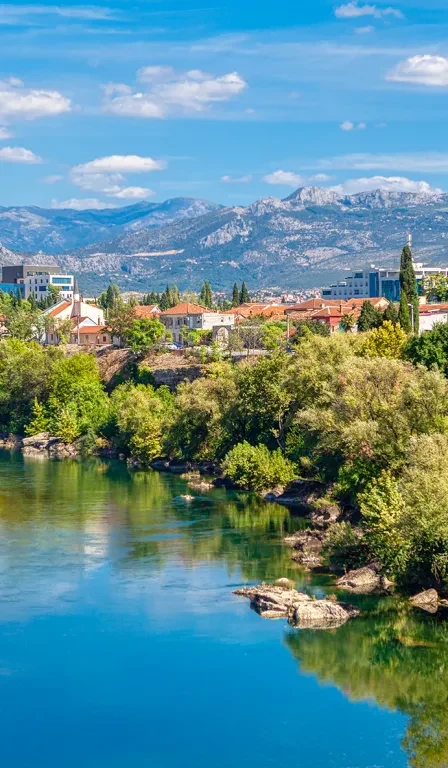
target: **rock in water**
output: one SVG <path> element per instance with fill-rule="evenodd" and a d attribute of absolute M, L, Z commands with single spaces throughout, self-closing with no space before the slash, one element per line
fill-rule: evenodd
<path fill-rule="evenodd" d="M 423 610 L 432 614 L 437 612 L 439 600 L 437 591 L 434 589 L 429 589 L 418 594 L 410 598 L 409 602 L 412 606 L 417 607 Z"/>
<path fill-rule="evenodd" d="M 367 566 L 362 568 L 350 571 L 337 581 L 337 586 L 348 591 L 359 594 L 383 594 L 389 591 L 394 584 L 376 571 L 375 567 Z"/>
<path fill-rule="evenodd" d="M 339 627 L 349 619 L 358 615 L 362 612 L 356 607 L 326 599 L 315 600 L 310 596 L 290 588 L 262 583 L 261 585 L 235 590 L 234 594 L 250 598 L 252 608 L 265 618 L 273 619 L 278 618 L 287 618 L 292 627 L 322 629 Z"/>

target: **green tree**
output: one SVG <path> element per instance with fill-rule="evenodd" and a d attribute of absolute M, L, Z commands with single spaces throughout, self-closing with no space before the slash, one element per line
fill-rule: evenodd
<path fill-rule="evenodd" d="M 30 423 L 26 425 L 25 430 L 26 435 L 31 436 L 38 434 L 47 432 L 49 428 L 50 424 L 47 412 L 45 406 L 35 397 L 33 404 Z"/>
<path fill-rule="evenodd" d="M 248 291 L 245 283 L 243 280 L 239 298 L 239 302 L 240 304 L 249 303 L 250 299 Z"/>
<path fill-rule="evenodd" d="M 60 290 L 61 290 L 59 286 L 51 284 L 49 284 L 47 290 L 49 299 L 51 302 L 50 306 L 52 306 L 60 301 Z"/>
<path fill-rule="evenodd" d="M 76 417 L 76 436 L 90 432 L 99 433 L 109 419 L 109 402 L 101 380 L 96 360 L 92 355 L 81 352 L 69 357 L 63 357 L 56 360 L 52 368 L 48 383 L 49 391 L 47 406 L 51 429 L 55 434 L 59 436 L 64 424 L 69 424 L 70 429 L 74 429 L 73 424 Z"/>
<path fill-rule="evenodd" d="M 213 301 L 212 290 L 209 282 L 205 281 L 201 289 L 199 299 L 199 303 L 203 306 L 210 308 L 214 307 L 213 306 Z"/>
<path fill-rule="evenodd" d="M 36 342 L 27 343 L 16 338 L 10 338 L 0 342 L 0 429 L 23 435 L 25 425 L 31 421 L 34 401 L 46 402 L 49 389 L 49 383 L 54 362 L 60 354 L 58 350 L 50 350 L 46 351 Z"/>
<path fill-rule="evenodd" d="M 404 349 L 407 342 L 407 336 L 399 324 L 394 326 L 391 321 L 385 321 L 379 328 L 373 329 L 365 340 L 361 349 L 361 353 L 367 357 L 384 357 L 392 359 L 401 359 L 404 353 Z"/>
<path fill-rule="evenodd" d="M 382 312 L 374 308 L 370 301 L 365 301 L 362 306 L 360 315 L 358 321 L 358 331 L 364 332 L 379 327 L 383 321 L 383 316 Z"/>
<path fill-rule="evenodd" d="M 282 453 L 280 449 L 271 452 L 265 445 L 252 446 L 247 441 L 237 445 L 227 454 L 223 463 L 223 469 L 225 476 L 238 486 L 250 490 L 260 491 L 287 485 L 295 476 L 294 465 Z"/>
<path fill-rule="evenodd" d="M 422 293 L 426 296 L 428 303 L 434 302 L 446 302 L 448 299 L 448 279 L 444 273 L 438 273 L 440 274 L 430 275 L 425 277 L 422 282 Z"/>
<path fill-rule="evenodd" d="M 120 444 L 125 450 L 129 450 L 131 455 L 143 462 L 148 463 L 162 453 L 162 438 L 165 431 L 164 426 L 172 408 L 172 396 L 166 387 L 156 391 L 151 386 L 127 384 L 123 384 L 113 392 L 111 406 Z"/>
<path fill-rule="evenodd" d="M 158 319 L 142 318 L 133 320 L 129 328 L 125 332 L 124 337 L 125 341 L 131 348 L 135 352 L 143 353 L 146 352 L 165 336 L 165 327 Z"/>
<path fill-rule="evenodd" d="M 430 369 L 436 365 L 447 377 L 448 373 L 448 325 L 440 323 L 436 325 L 432 330 L 419 336 L 416 336 L 410 339 L 405 349 L 405 356 L 416 365 L 421 364 Z"/>
<path fill-rule="evenodd" d="M 394 302 L 390 302 L 383 314 L 383 321 L 391 321 L 395 326 L 398 322 L 398 312 L 396 306 Z"/>
<path fill-rule="evenodd" d="M 239 291 L 237 283 L 235 282 L 233 287 L 232 300 L 232 307 L 235 307 L 239 306 L 240 300 Z"/>
<path fill-rule="evenodd" d="M 401 294 L 404 294 L 408 304 L 412 305 L 413 313 L 413 326 L 412 330 L 417 334 L 419 329 L 419 303 L 416 279 L 414 270 L 412 253 L 409 246 L 405 246 L 402 252 L 400 266 L 400 284 Z M 400 321 L 404 330 L 408 330 L 401 322 L 401 316 Z M 403 306 L 400 301 L 400 313 Z"/>

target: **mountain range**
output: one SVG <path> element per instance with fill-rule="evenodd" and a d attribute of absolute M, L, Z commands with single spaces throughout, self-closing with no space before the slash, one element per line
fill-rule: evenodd
<path fill-rule="evenodd" d="M 47 254 L 66 271 L 76 273 L 85 291 L 96 292 L 112 281 L 129 290 L 161 289 L 166 283 L 177 283 L 180 288 L 198 288 L 205 278 L 210 280 L 214 289 L 229 289 L 235 281 L 245 280 L 250 287 L 304 288 L 324 284 L 344 275 L 344 271 L 372 263 L 384 266 L 396 266 L 408 231 L 413 233 L 415 259 L 439 266 L 448 263 L 448 193 L 418 194 L 378 191 L 346 196 L 327 189 L 311 187 L 299 189 L 285 199 L 264 198 L 246 207 L 224 207 L 206 201 L 182 198 L 158 204 L 143 203 L 125 208 L 102 211 L 43 211 L 39 209 L 0 209 L 0 262 L 11 263 L 11 258 L 42 260 L 42 254 L 25 255 L 24 251 L 39 250 Z M 56 242 L 63 242 L 66 247 L 57 252 Z"/>

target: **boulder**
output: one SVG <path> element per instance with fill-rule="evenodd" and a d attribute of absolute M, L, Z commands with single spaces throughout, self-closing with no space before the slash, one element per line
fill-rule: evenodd
<path fill-rule="evenodd" d="M 280 578 L 273 582 L 273 586 L 277 586 L 288 589 L 294 589 L 295 587 L 295 582 L 287 578 Z"/>
<path fill-rule="evenodd" d="M 287 585 L 281 586 L 278 582 L 290 582 L 286 579 L 282 579 L 272 584 L 264 584 L 235 590 L 234 594 L 249 598 L 253 609 L 263 617 L 271 619 L 286 618 L 291 626 L 301 628 L 310 628 L 319 629 L 334 628 L 342 625 L 349 619 L 360 615 L 361 611 L 356 607 L 335 601 L 334 596 L 330 599 L 313 599 L 309 594 L 301 593 Z"/>
<path fill-rule="evenodd" d="M 284 539 L 285 543 L 293 548 L 293 552 L 292 559 L 297 562 L 305 568 L 309 569 L 319 567 L 323 565 L 322 551 L 325 541 L 326 535 L 324 531 L 316 530 L 300 531 Z"/>
<path fill-rule="evenodd" d="M 434 589 L 429 589 L 411 597 L 408 602 L 413 606 L 421 609 L 432 614 L 436 613 L 438 609 L 439 599 L 437 591 Z"/>
<path fill-rule="evenodd" d="M 316 501 L 315 507 L 310 514 L 310 519 L 313 525 L 320 528 L 325 528 L 339 521 L 342 514 L 340 507 L 335 503 L 323 500 Z"/>
<path fill-rule="evenodd" d="M 394 584 L 380 574 L 374 566 L 366 566 L 349 572 L 336 581 L 338 587 L 357 594 L 386 594 Z"/>

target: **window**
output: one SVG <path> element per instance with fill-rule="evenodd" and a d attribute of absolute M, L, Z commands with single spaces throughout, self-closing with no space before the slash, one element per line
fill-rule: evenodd
<path fill-rule="evenodd" d="M 54 284 L 59 285 L 70 283 L 71 284 L 73 279 L 69 276 L 64 276 L 62 277 L 53 277 L 51 282 Z"/>
<path fill-rule="evenodd" d="M 105 336 L 103 336 L 103 343 L 106 343 L 107 341 L 107 337 Z"/>
<path fill-rule="evenodd" d="M 40 287 L 39 285 L 39 291 L 41 292 L 46 291 L 46 287 L 45 285 L 41 285 Z"/>

